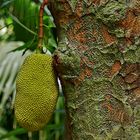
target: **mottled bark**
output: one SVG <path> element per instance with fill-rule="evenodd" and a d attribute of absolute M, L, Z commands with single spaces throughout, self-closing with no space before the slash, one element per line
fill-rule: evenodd
<path fill-rule="evenodd" d="M 66 140 L 140 140 L 140 1 L 138 0 L 50 0 L 50 8 L 53 14 L 57 26 L 58 40 L 58 48 L 55 52 L 55 65 L 62 83 L 66 103 L 67 119 L 67 127 Z"/>

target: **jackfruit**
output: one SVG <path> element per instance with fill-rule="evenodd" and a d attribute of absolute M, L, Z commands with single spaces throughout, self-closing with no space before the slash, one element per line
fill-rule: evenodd
<path fill-rule="evenodd" d="M 24 61 L 23 65 L 21 67 L 16 80 L 16 94 L 14 108 L 15 106 L 15 115 L 16 119 L 20 126 L 27 129 L 29 131 L 35 131 L 39 130 L 46 125 L 50 119 L 54 111 L 58 96 L 58 89 L 57 78 L 56 78 L 52 63 L 52 58 L 50 55 L 42 54 L 36 54 L 32 53 L 34 54 L 29 55 Z"/>

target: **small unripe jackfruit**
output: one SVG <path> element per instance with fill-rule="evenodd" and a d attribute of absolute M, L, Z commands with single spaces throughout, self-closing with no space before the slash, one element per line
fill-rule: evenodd
<path fill-rule="evenodd" d="M 48 55 L 44 54 L 32 54 L 26 58 L 17 76 L 16 85 L 16 92 L 17 90 L 15 101 L 15 115 L 17 120 L 21 126 L 29 130 L 30 131 L 36 131 L 42 128 L 50 119 L 53 113 L 57 101 L 58 93 L 58 88 L 57 81 L 52 64 L 52 57 Z"/>

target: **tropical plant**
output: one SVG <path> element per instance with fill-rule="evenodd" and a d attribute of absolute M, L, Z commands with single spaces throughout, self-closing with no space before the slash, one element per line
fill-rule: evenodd
<path fill-rule="evenodd" d="M 65 113 L 64 108 L 62 90 L 60 90 L 61 93 L 57 103 L 55 111 L 52 118 L 45 128 L 37 132 L 32 132 L 34 133 L 28 132 L 23 128 L 20 127 L 16 121 L 14 115 L 13 107 L 15 95 L 16 94 L 15 87 L 16 86 L 15 82 L 16 76 L 21 64 L 22 64 L 25 57 L 29 54 L 36 49 L 38 41 L 38 32 L 39 6 L 41 3 L 41 1 L 21 0 L 2 0 L 0 12 L 2 18 L 0 19 L 3 23 L 0 27 L 0 40 L 2 41 L 0 44 L 0 139 L 9 140 L 28 140 L 26 139 L 33 140 L 62 140 L 64 135 L 64 117 Z M 56 41 L 55 28 L 55 24 L 53 23 L 53 19 L 50 12 L 46 6 L 45 8 L 45 14 L 43 19 L 44 21 L 44 39 L 43 43 L 44 51 L 48 50 L 51 54 L 56 49 L 57 45 Z M 3 29 L 7 31 L 4 32 L 2 31 Z M 10 34 L 8 33 L 10 29 Z M 11 41 L 15 41 L 11 43 Z"/>

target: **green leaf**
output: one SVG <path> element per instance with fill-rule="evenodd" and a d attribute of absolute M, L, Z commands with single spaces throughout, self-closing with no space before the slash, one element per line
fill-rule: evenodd
<path fill-rule="evenodd" d="M 18 135 L 28 133 L 26 132 L 28 131 L 23 128 L 18 128 L 14 130 L 13 130 L 6 134 L 0 137 L 0 140 L 5 139 L 3 138 L 8 138 L 9 137 Z"/>
<path fill-rule="evenodd" d="M 7 6 L 13 2 L 15 0 L 6 0 L 8 1 L 4 1 L 0 7 L 1 8 L 3 8 Z"/>
<path fill-rule="evenodd" d="M 37 35 L 37 31 L 38 23 L 39 15 L 38 17 L 39 11 L 39 6 L 30 0 L 14 0 L 13 6 L 13 10 L 12 15 L 14 22 L 14 30 L 16 38 L 16 40 L 18 40 L 26 42 L 30 41 L 35 36 L 33 35 Z"/>
<path fill-rule="evenodd" d="M 11 51 L 9 52 L 21 51 L 22 50 L 26 50 L 24 51 L 29 50 L 34 51 L 36 49 L 37 45 L 37 40 L 36 42 L 33 38 L 33 40 L 29 41 L 23 45 L 15 49 L 14 49 Z"/>
<path fill-rule="evenodd" d="M 23 28 L 27 31 L 34 35 L 37 35 L 34 31 L 30 30 L 27 26 L 23 25 L 15 16 L 10 13 L 9 14 L 13 20 L 17 23 Z"/>

